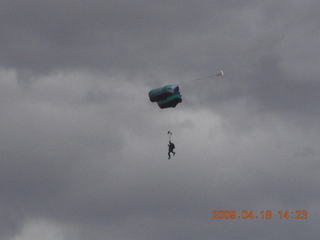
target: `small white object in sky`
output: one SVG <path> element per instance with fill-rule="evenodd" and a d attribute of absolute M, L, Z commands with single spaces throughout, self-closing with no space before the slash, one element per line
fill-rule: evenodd
<path fill-rule="evenodd" d="M 215 75 L 217 76 L 223 76 L 224 74 L 225 73 L 221 70 L 218 74 Z"/>

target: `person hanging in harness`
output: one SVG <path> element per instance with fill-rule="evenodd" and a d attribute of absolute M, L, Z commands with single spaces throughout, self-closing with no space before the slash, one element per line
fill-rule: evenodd
<path fill-rule="evenodd" d="M 168 159 L 172 158 L 171 157 L 170 153 L 174 154 L 172 155 L 175 156 L 175 152 L 173 151 L 175 147 L 174 143 L 170 142 L 172 141 L 170 139 L 169 141 L 168 148 L 169 146 L 168 153 Z"/>

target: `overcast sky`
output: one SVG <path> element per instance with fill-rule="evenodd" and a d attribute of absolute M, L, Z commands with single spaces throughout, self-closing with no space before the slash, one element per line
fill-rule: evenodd
<path fill-rule="evenodd" d="M 320 2 L 316 0 L 134 0 L 66 0 L 62 1 L 24 0 L 1 0 L 0 8 L 0 240 L 7 240 L 164 240 L 208 239 L 227 240 L 284 240 L 319 239 L 320 203 L 320 93 L 319 67 L 320 47 Z M 160 109 L 148 100 L 148 91 L 168 84 L 180 84 L 183 101 L 174 109 Z M 172 140 L 176 146 L 176 156 L 169 160 L 167 154 L 168 130 L 173 131 Z M 237 211 L 236 219 L 212 219 L 214 211 Z M 222 69 L 226 75 L 198 81 L 191 80 L 217 74 Z M 238 218 L 245 211 L 254 211 L 255 218 L 246 219 Z M 307 219 L 295 219 L 296 211 L 308 211 Z M 272 210 L 272 219 L 262 219 L 263 211 Z M 289 210 L 290 217 L 281 219 L 279 212 Z"/>

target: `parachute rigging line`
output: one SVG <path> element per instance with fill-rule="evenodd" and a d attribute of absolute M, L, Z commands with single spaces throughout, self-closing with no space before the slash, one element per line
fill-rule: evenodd
<path fill-rule="evenodd" d="M 221 70 L 220 72 L 214 75 L 212 75 L 208 76 L 195 79 L 191 80 L 178 83 L 177 85 L 179 85 L 195 81 L 198 81 L 207 79 L 216 77 L 221 76 L 225 75 L 223 74 L 225 73 Z"/>
<path fill-rule="evenodd" d="M 171 141 L 172 133 L 173 132 L 169 131 L 167 132 L 169 139 L 169 141 Z"/>

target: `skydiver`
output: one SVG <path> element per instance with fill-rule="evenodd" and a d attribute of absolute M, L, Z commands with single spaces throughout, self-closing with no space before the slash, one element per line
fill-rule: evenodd
<path fill-rule="evenodd" d="M 170 153 L 173 153 L 173 156 L 175 156 L 175 152 L 173 151 L 175 147 L 175 146 L 169 139 L 169 141 L 168 148 L 169 146 L 168 155 L 168 159 L 172 158 L 171 157 Z"/>

